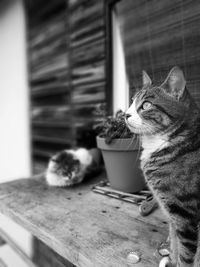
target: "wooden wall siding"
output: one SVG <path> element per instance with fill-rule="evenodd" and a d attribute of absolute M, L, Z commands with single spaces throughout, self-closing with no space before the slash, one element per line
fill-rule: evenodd
<path fill-rule="evenodd" d="M 51 0 L 47 4 L 45 0 L 28 1 L 27 9 L 28 19 L 28 37 L 29 59 L 30 82 L 31 88 L 31 99 L 32 129 L 34 172 L 39 172 L 46 167 L 48 159 L 53 153 L 73 145 L 89 147 L 95 146 L 95 138 L 92 129 L 93 122 L 97 120 L 96 109 L 100 103 L 105 103 L 105 36 L 104 13 L 104 0 L 95 1 L 93 0 L 61 0 L 57 1 Z"/>
<path fill-rule="evenodd" d="M 70 39 L 70 59 L 71 75 L 72 97 L 72 101 L 75 120 L 77 145 L 94 146 L 94 140 L 92 137 L 92 122 L 98 119 L 97 115 L 95 113 L 97 106 L 101 103 L 105 103 L 105 89 L 106 85 L 105 78 L 105 34 L 104 11 L 104 1 L 102 0 L 97 1 L 91 0 L 69 0 L 69 10 L 70 18 L 69 16 Z"/>
<path fill-rule="evenodd" d="M 49 0 L 48 3 L 44 0 L 26 0 L 24 2 L 27 8 L 28 16 L 29 14 L 28 22 L 30 27 L 32 28 L 36 26 L 36 25 L 40 25 L 40 23 L 43 23 L 44 19 L 44 18 L 53 17 L 55 13 L 62 9 L 65 9 L 66 4 L 67 3 L 62 0 L 57 0 L 55 1 Z M 29 13 L 31 12 L 32 14 Z M 31 20 L 30 18 L 31 16 Z"/>
<path fill-rule="evenodd" d="M 200 105 L 200 95 L 199 91 L 200 83 L 200 50 L 199 46 L 200 36 L 200 1 L 184 1 L 176 0 L 172 2 L 166 0 L 159 3 L 155 0 L 147 1 L 133 0 L 121 0 L 116 6 L 119 20 L 121 23 L 121 27 L 125 48 L 125 54 L 130 83 L 136 87 L 141 85 L 141 73 L 142 69 L 146 69 L 153 79 L 159 83 L 165 79 L 170 68 L 176 65 L 180 66 L 184 71 L 188 82 L 187 83 L 189 90 Z"/>
<path fill-rule="evenodd" d="M 69 32 L 67 29 L 67 3 L 65 0 L 54 1 L 52 0 L 47 3 L 44 1 L 36 1 L 35 4 L 27 5 L 28 29 L 29 68 L 31 91 L 32 136 L 33 168 L 34 173 L 41 172 L 46 168 L 47 162 L 50 156 L 59 150 L 69 147 L 73 144 L 71 106 L 71 93 L 69 81 Z"/>

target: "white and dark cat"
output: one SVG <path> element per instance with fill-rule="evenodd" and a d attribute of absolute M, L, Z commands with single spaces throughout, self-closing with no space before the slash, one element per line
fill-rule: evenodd
<path fill-rule="evenodd" d="M 170 243 L 170 256 L 162 259 L 159 266 L 188 267 L 200 267 L 200 111 L 186 88 L 186 83 L 182 70 L 175 66 L 169 73 L 165 81 L 159 86 L 154 86 L 146 72 L 143 72 L 143 88 L 134 96 L 132 104 L 126 112 L 126 122 L 131 131 L 140 135 L 143 149 L 141 156 L 141 166 L 147 183 L 168 219 L 169 223 Z"/>
<path fill-rule="evenodd" d="M 63 187 L 67 186 L 71 186 L 75 184 L 81 183 L 88 173 L 95 172 L 99 170 L 99 158 L 98 160 L 99 155 L 97 150 L 93 149 L 89 150 L 84 148 L 80 148 L 76 149 L 72 149 L 64 150 L 58 153 L 52 157 L 49 161 L 48 167 L 46 173 L 46 179 L 47 183 L 51 186 Z"/>

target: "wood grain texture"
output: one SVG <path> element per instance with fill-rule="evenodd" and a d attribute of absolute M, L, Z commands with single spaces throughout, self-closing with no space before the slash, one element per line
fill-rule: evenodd
<path fill-rule="evenodd" d="M 200 96 L 199 89 L 200 83 L 199 74 L 200 56 L 199 41 L 200 35 L 199 31 L 200 23 L 200 1 L 184 1 L 176 0 L 172 2 L 168 1 L 162 1 L 158 3 L 156 0 L 146 1 L 142 1 L 120 0 L 116 6 L 116 10 L 120 25 L 124 47 L 126 62 L 128 77 L 134 93 L 134 89 L 140 87 L 142 83 L 141 78 L 141 73 L 144 68 L 155 82 L 159 84 L 164 81 L 169 71 L 172 67 L 177 65 L 181 67 L 185 74 L 187 82 L 187 87 L 198 103 L 200 104 Z"/>
<path fill-rule="evenodd" d="M 0 228 L 0 235 L 6 242 L 22 260 L 26 263 L 27 267 L 36 267 L 36 266 L 32 261 L 20 247 L 17 243 L 13 241 L 9 235 Z"/>
<path fill-rule="evenodd" d="M 35 173 L 43 171 L 46 167 L 49 156 L 61 149 L 70 147 L 75 143 L 72 132 L 71 90 L 69 80 L 69 32 L 67 28 L 67 1 L 63 0 L 56 1 L 50 0 L 46 6 L 45 1 L 28 1 L 27 7 L 28 29 L 28 46 L 29 72 L 31 92 L 32 137 L 32 142 L 33 166 L 38 166 L 33 171 Z"/>
<path fill-rule="evenodd" d="M 49 188 L 45 183 L 43 177 L 39 176 L 37 178 L 25 179 L 0 185 L 0 212 L 9 217 L 24 227 L 63 257 L 78 267 L 100 267 L 104 266 L 109 267 L 121 267 L 130 266 L 127 262 L 126 258 L 129 252 L 136 251 L 141 255 L 141 261 L 136 265 L 139 267 L 155 267 L 158 263 L 158 257 L 155 253 L 161 242 L 165 241 L 167 234 L 166 223 L 159 209 L 148 217 L 141 217 L 138 211 L 138 207 L 115 199 L 110 199 L 105 196 L 99 195 L 91 191 L 90 188 L 98 179 L 86 182 L 86 183 L 69 189 L 55 188 Z"/>
<path fill-rule="evenodd" d="M 0 258 L 0 267 L 8 267 L 6 263 Z"/>
<path fill-rule="evenodd" d="M 48 247 L 48 246 L 38 239 L 34 237 L 33 242 L 35 250 L 34 253 L 33 257 L 33 261 L 36 265 L 37 263 L 37 267 L 77 267 L 68 261 L 55 252 L 55 251 Z"/>
<path fill-rule="evenodd" d="M 82 133 L 86 131 L 87 123 L 96 121 L 96 114 L 93 112 L 97 105 L 98 104 L 106 102 L 106 88 L 105 65 L 105 34 L 104 11 L 104 0 L 97 1 L 87 0 L 69 1 L 69 12 L 70 44 L 70 57 L 71 75 L 72 97 L 72 101 L 74 116 L 76 123 L 76 135 L 77 145 L 83 144 L 83 138 L 81 138 Z M 94 143 L 86 143 L 90 148 Z M 81 143 L 78 141 L 82 139 Z"/>
<path fill-rule="evenodd" d="M 34 165 L 41 166 L 41 162 L 48 159 L 49 151 L 56 151 L 56 145 L 63 145 L 63 149 L 70 145 L 84 146 L 89 148 L 95 146 L 95 142 L 89 139 L 84 142 L 85 136 L 88 136 L 88 131 L 91 134 L 91 123 L 98 119 L 94 111 L 98 104 L 106 102 L 105 56 L 105 34 L 104 11 L 104 1 L 80 0 L 76 1 L 60 0 L 56 2 L 52 0 L 46 6 L 44 1 L 28 1 L 28 42 L 31 95 L 31 101 L 33 153 Z M 45 148 L 45 144 L 48 144 L 49 149 Z M 36 12 L 38 15 L 37 19 L 35 16 Z M 87 128 L 89 123 L 90 128 Z"/>

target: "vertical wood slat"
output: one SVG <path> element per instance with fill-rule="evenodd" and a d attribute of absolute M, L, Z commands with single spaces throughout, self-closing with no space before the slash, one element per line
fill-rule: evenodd
<path fill-rule="evenodd" d="M 105 59 L 105 33 L 104 10 L 104 1 L 82 0 L 75 1 L 69 0 L 69 9 L 70 47 L 71 84 L 72 88 L 72 102 L 74 113 L 74 121 L 75 119 L 77 145 L 83 145 L 90 147 L 95 145 L 94 137 L 91 130 L 92 124 L 97 118 L 94 111 L 98 104 L 105 103 L 106 99 Z"/>
<path fill-rule="evenodd" d="M 14 242 L 8 234 L 0 228 L 0 237 L 4 239 L 2 240 L 6 240 L 5 241 L 15 252 L 24 262 L 27 266 L 28 267 L 36 267 L 36 266 L 32 261 L 20 247 L 16 242 Z"/>
<path fill-rule="evenodd" d="M 104 11 L 104 1 L 80 0 L 75 1 L 71 0 L 60 0 L 56 3 L 52 0 L 46 5 L 44 0 L 40 1 L 35 0 L 29 7 L 28 18 L 29 16 L 28 31 L 29 61 L 32 107 L 31 109 L 32 115 L 33 157 L 35 165 L 39 168 L 42 166 L 46 167 L 46 163 L 49 156 L 62 148 L 67 148 L 68 144 L 82 146 L 90 147 L 95 145 L 94 135 L 92 131 L 92 123 L 99 118 L 95 112 L 98 104 L 106 102 L 105 55 L 105 34 Z M 38 10 L 38 21 L 35 16 Z"/>
<path fill-rule="evenodd" d="M 31 99 L 32 131 L 32 140 L 33 162 L 35 172 L 41 172 L 46 168 L 49 157 L 57 151 L 71 146 L 74 142 L 72 133 L 71 104 L 71 91 L 69 81 L 69 32 L 67 28 L 67 2 L 64 0 L 55 1 L 51 0 L 47 3 L 43 0 L 34 2 L 29 1 L 27 6 L 28 28 L 29 70 L 30 75 Z"/>

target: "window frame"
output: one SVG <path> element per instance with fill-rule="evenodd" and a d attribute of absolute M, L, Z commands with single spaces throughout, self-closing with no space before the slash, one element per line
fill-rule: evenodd
<path fill-rule="evenodd" d="M 106 62 L 105 66 L 106 78 L 106 89 L 107 109 L 107 113 L 111 115 L 112 113 L 113 115 L 113 55 L 112 51 L 113 47 L 113 39 L 112 26 L 113 28 L 112 19 L 112 12 L 114 5 L 120 1 L 122 0 L 104 0 L 105 16 L 105 54 Z"/>

